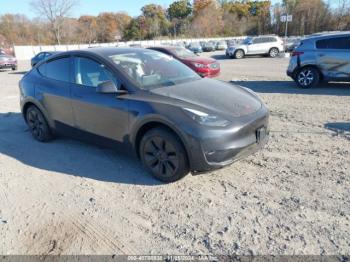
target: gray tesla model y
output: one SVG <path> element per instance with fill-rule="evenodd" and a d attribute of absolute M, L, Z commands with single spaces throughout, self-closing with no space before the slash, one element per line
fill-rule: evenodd
<path fill-rule="evenodd" d="M 268 110 L 258 96 L 250 90 L 224 82 L 200 77 L 188 67 L 175 59 L 157 51 L 133 48 L 94 48 L 92 49 L 60 53 L 40 62 L 20 80 L 20 99 L 22 112 L 34 138 L 42 142 L 47 142 L 57 134 L 64 134 L 115 145 L 130 149 L 140 158 L 147 170 L 160 180 L 170 182 L 180 179 L 190 172 L 195 173 L 204 172 L 223 167 L 260 149 L 268 140 Z"/>

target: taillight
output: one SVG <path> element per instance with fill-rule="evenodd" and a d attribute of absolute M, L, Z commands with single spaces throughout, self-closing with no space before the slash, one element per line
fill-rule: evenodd
<path fill-rule="evenodd" d="M 297 51 L 293 51 L 295 52 L 292 52 L 292 57 L 296 56 L 300 56 L 304 54 L 304 52 Z"/>

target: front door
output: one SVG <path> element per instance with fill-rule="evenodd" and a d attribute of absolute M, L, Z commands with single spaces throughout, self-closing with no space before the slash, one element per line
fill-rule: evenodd
<path fill-rule="evenodd" d="M 248 51 L 247 54 L 252 54 L 250 55 L 256 54 L 260 54 L 262 49 L 262 47 L 261 38 L 255 38 L 248 44 L 247 51 Z"/>
<path fill-rule="evenodd" d="M 99 84 L 105 81 L 113 81 L 117 86 L 120 82 L 115 75 L 102 64 L 97 61 L 87 57 L 74 57 L 74 78 L 72 86 L 72 101 L 75 120 L 75 125 L 78 129 L 107 138 L 115 140 L 122 143 L 128 133 L 128 100 L 124 98 L 129 95 L 105 94 L 97 93 L 96 88 Z"/>

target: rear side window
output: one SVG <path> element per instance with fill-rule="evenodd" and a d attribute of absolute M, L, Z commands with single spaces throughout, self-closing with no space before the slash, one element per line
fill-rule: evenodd
<path fill-rule="evenodd" d="M 70 58 L 68 57 L 66 58 L 62 58 L 51 61 L 47 63 L 42 64 L 38 69 L 39 73 L 44 76 L 51 79 L 60 81 L 69 82 L 70 82 L 70 72 L 69 74 Z"/>
<path fill-rule="evenodd" d="M 316 43 L 316 48 L 319 49 L 340 49 L 344 50 L 345 49 L 350 50 L 350 37 L 338 37 L 336 38 L 335 38 L 319 40 Z"/>

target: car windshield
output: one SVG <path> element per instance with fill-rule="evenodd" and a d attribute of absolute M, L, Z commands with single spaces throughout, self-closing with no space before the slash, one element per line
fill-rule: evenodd
<path fill-rule="evenodd" d="M 200 44 L 198 43 L 191 43 L 190 46 L 195 48 L 200 47 Z"/>
<path fill-rule="evenodd" d="M 126 74 L 140 89 L 149 89 L 173 85 L 196 80 L 201 79 L 198 74 L 197 74 L 188 67 L 170 56 L 154 51 L 148 50 L 150 51 L 139 51 L 110 55 L 109 57 L 117 67 L 120 70 Z"/>
<path fill-rule="evenodd" d="M 194 53 L 184 48 L 176 48 L 172 49 L 172 50 L 174 54 L 175 52 L 175 55 L 181 58 L 187 58 L 196 56 L 194 54 Z"/>
<path fill-rule="evenodd" d="M 250 43 L 252 40 L 252 38 L 247 38 L 243 40 L 242 44 L 246 45 Z"/>

